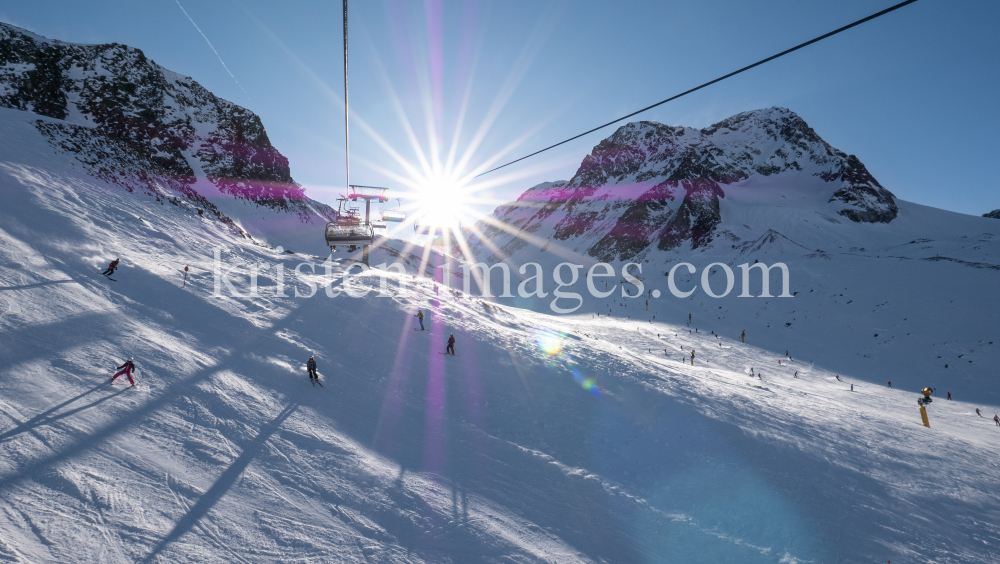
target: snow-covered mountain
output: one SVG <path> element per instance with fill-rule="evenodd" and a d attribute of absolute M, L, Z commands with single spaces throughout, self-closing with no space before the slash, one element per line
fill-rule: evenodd
<path fill-rule="evenodd" d="M 548 300 L 531 309 L 500 307 L 412 276 L 390 273 L 383 297 L 374 272 L 345 281 L 337 264 L 258 245 L 211 219 L 131 193 L 74 165 L 76 155 L 53 150 L 30 113 L 0 108 L 0 560 L 15 562 L 232 562 L 599 563 L 708 562 L 775 563 L 900 561 L 955 564 L 994 562 L 1000 539 L 996 428 L 989 419 L 1000 407 L 986 381 L 979 390 L 934 371 L 918 371 L 886 388 L 881 375 L 849 366 L 854 335 L 832 331 L 810 340 L 812 321 L 840 324 L 833 282 L 815 288 L 824 298 L 803 302 L 792 330 L 748 323 L 748 343 L 741 343 L 733 323 L 784 315 L 757 298 L 748 310 L 689 301 L 650 322 L 627 319 L 644 314 L 634 299 L 610 316 L 546 314 Z M 894 345 L 917 357 L 923 348 L 976 360 L 975 368 L 996 365 L 996 347 L 963 343 L 974 331 L 995 334 L 995 320 L 966 312 L 967 302 L 928 304 L 924 295 L 902 295 L 886 303 L 878 288 L 848 293 L 866 308 L 849 311 L 860 324 L 882 323 L 898 337 L 864 345 L 879 363 Z M 850 265 L 849 279 L 879 265 L 860 248 L 851 258 L 816 259 L 819 275 Z M 956 393 L 954 402 L 939 397 L 929 409 L 932 428 L 922 428 L 914 400 L 922 384 Z M 897 277 L 947 272 L 970 267 L 946 261 L 895 263 Z M 115 366 L 134 356 L 142 380 L 134 390 L 107 384 Z M 310 354 L 317 359 L 324 388 L 310 386 L 303 367 Z M 97 275 L 113 256 L 124 257 L 114 283 Z M 426 332 L 412 331 L 416 309 L 426 312 Z M 233 294 L 213 270 L 216 249 Z M 373 251 L 373 264 L 394 259 L 385 247 Z M 795 246 L 772 232 L 760 244 Z M 459 357 L 440 354 L 454 333 Z M 695 311 L 694 328 L 681 321 L 680 307 Z M 995 275 L 962 284 L 994 284 Z M 980 312 L 995 311 L 995 302 L 981 302 Z M 931 331 L 918 316 L 938 318 Z"/>
<path fill-rule="evenodd" d="M 984 217 L 991 218 L 1000 219 L 1000 209 L 998 209 L 987 213 L 982 216 Z"/>
<path fill-rule="evenodd" d="M 211 176 L 213 157 L 261 172 L 242 144 L 205 142 L 228 125 L 217 110 L 184 109 L 194 131 L 175 152 L 147 149 L 169 139 L 95 126 L 93 115 L 39 116 L 48 98 L 32 98 L 29 107 L 0 108 L 0 560 L 14 562 L 250 562 L 617 563 L 994 562 L 1000 545 L 1000 450 L 991 417 L 1000 407 L 993 368 L 999 361 L 996 220 L 943 212 L 883 195 L 877 184 L 814 175 L 850 164 L 850 158 L 773 172 L 760 160 L 735 182 L 719 181 L 718 224 L 661 251 L 664 232 L 648 223 L 646 245 L 628 258 L 646 267 L 640 279 L 665 298 L 590 297 L 580 276 L 581 307 L 574 315 L 552 316 L 551 268 L 560 261 L 597 262 L 590 250 L 616 227 L 630 200 L 608 195 L 609 211 L 579 234 L 556 238 L 556 222 L 603 209 L 584 200 L 551 213 L 515 247 L 509 234 L 473 242 L 480 260 L 504 250 L 508 261 L 543 263 L 550 295 L 502 306 L 432 282 L 438 258 L 428 250 L 388 242 L 373 250 L 371 264 L 401 262 L 406 273 L 344 275 L 342 263 L 267 247 L 245 218 L 293 218 L 287 233 L 321 241 L 321 229 L 300 221 L 293 186 L 279 182 L 273 208 L 256 188 L 237 199 L 228 175 Z M 794 298 L 670 298 L 663 272 L 678 262 L 789 262 Z M 135 389 L 107 383 L 109 374 L 127 357 L 134 357 L 142 380 Z M 922 386 L 937 387 L 928 428 L 921 426 L 915 400 Z M 694 177 L 670 188 L 669 206 L 682 207 Z M 687 218 L 717 212 L 693 190 Z M 311 354 L 317 359 L 323 387 L 310 385 L 303 367 Z M 47 49 L 103 50 L 47 41 L 16 31 Z M 97 275 L 114 256 L 124 260 L 113 282 Z M 530 201 L 511 204 L 531 228 Z M 458 357 L 441 355 L 450 334 L 457 338 Z M 678 272 L 675 282 L 687 289 L 703 279 Z M 605 249 L 621 260 L 632 247 L 617 243 Z M 192 173 L 169 174 L 180 154 Z M 413 330 L 416 310 L 425 312 L 425 332 Z M 674 227 L 684 223 L 660 208 Z M 261 184 L 241 176 L 244 189 Z"/>
<path fill-rule="evenodd" d="M 1000 359 L 994 343 L 1000 343 L 1000 322 L 979 312 L 1000 309 L 1000 231 L 994 219 L 954 213 L 900 200 L 874 179 L 860 160 L 831 147 L 790 110 L 775 108 L 742 113 L 703 130 L 642 122 L 625 125 L 593 149 L 570 181 L 544 183 L 527 190 L 518 200 L 499 207 L 470 233 L 469 259 L 510 268 L 514 298 L 495 297 L 495 302 L 548 311 L 552 298 L 520 297 L 515 288 L 535 272 L 521 266 L 535 261 L 547 275 L 545 291 L 552 292 L 554 270 L 562 261 L 583 265 L 580 280 L 596 262 L 609 262 L 619 274 L 626 263 L 638 263 L 631 271 L 646 287 L 639 297 L 632 285 L 623 285 L 634 299 L 619 294 L 593 299 L 585 287 L 576 312 L 683 322 L 693 313 L 694 327 L 729 336 L 753 334 L 754 343 L 775 351 L 808 350 L 808 359 L 872 382 L 894 381 L 909 385 L 932 381 L 1000 402 L 996 379 L 989 367 Z M 787 264 L 792 298 L 763 298 L 758 274 L 745 293 L 738 264 Z M 719 300 L 705 294 L 703 270 L 715 262 L 734 270 L 733 290 Z M 676 298 L 668 291 L 669 273 L 682 262 L 692 263 L 698 271 L 675 270 L 677 287 L 696 290 L 690 297 Z M 727 286 L 726 274 L 716 265 L 706 278 L 718 296 Z M 490 277 L 492 289 L 502 284 L 501 271 L 494 267 Z M 775 269 L 769 277 L 773 296 L 782 280 Z M 837 346 L 818 346 L 834 335 Z"/>
<path fill-rule="evenodd" d="M 495 259 L 512 253 L 528 237 L 571 242 L 581 252 L 604 262 L 633 260 L 651 250 L 672 250 L 687 242 L 694 250 L 710 244 L 720 236 L 721 202 L 735 191 L 747 191 L 742 185 L 750 180 L 795 177 L 801 192 L 826 199 L 820 211 L 858 223 L 891 223 L 899 214 L 893 194 L 880 185 L 856 156 L 843 153 L 827 144 L 796 114 L 780 107 L 738 114 L 702 130 L 643 121 L 624 125 L 594 148 L 569 182 L 543 183 L 525 192 L 517 201 L 494 211 L 495 221 L 512 228 L 480 224 L 486 239 L 500 249 Z"/>
<path fill-rule="evenodd" d="M 162 203 L 176 205 L 224 224 L 236 233 L 270 244 L 317 254 L 323 251 L 322 227 L 334 211 L 324 204 L 311 200 L 292 178 L 287 159 L 272 146 L 260 118 L 248 110 L 216 96 L 189 77 L 169 71 L 146 57 L 141 50 L 121 44 L 82 45 L 47 39 L 11 25 L 0 23 L 0 107 L 22 110 L 53 119 L 34 122 L 54 150 L 69 152 L 88 173 L 130 192 L 152 196 Z"/>

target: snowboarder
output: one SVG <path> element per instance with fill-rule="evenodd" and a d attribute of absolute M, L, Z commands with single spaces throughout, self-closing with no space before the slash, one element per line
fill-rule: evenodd
<path fill-rule="evenodd" d="M 425 330 L 424 327 L 423 322 L 424 316 L 421 310 L 418 309 L 418 313 L 413 317 L 417 317 L 420 327 L 421 331 Z"/>
<path fill-rule="evenodd" d="M 316 362 L 311 355 L 307 363 L 307 368 L 310 380 L 318 380 L 318 375 L 316 371 Z"/>
<path fill-rule="evenodd" d="M 951 396 L 950 392 L 947 392 L 947 400 L 951 400 Z"/>
<path fill-rule="evenodd" d="M 891 381 L 888 381 L 888 388 L 892 389 L 892 385 Z"/>
<path fill-rule="evenodd" d="M 125 375 L 130 383 L 130 387 L 135 385 L 135 382 L 131 374 L 135 367 L 134 363 L 131 357 L 116 369 L 120 370 L 111 377 L 111 383 L 113 384 L 115 380 L 118 376 Z"/>
<path fill-rule="evenodd" d="M 450 353 L 451 355 L 455 355 L 454 345 L 456 341 L 453 334 L 451 334 L 448 340 L 446 350 L 446 354 Z"/>
<path fill-rule="evenodd" d="M 121 258 L 116 258 L 110 263 L 108 268 L 101 274 L 110 277 L 114 272 L 117 268 Z"/>
<path fill-rule="evenodd" d="M 745 330 L 742 330 L 741 335 L 741 343 L 745 343 Z"/>
<path fill-rule="evenodd" d="M 982 417 L 982 415 L 979 408 L 975 408 L 977 409 L 975 410 L 978 416 Z"/>

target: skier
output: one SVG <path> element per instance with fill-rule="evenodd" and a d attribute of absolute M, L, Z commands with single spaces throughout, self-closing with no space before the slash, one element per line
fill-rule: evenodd
<path fill-rule="evenodd" d="M 131 374 L 135 367 L 134 363 L 131 357 L 124 363 L 116 369 L 120 370 L 111 377 L 112 385 L 117 377 L 124 374 L 130 382 L 130 387 L 135 385 L 135 382 Z"/>
<path fill-rule="evenodd" d="M 307 363 L 307 368 L 310 380 L 310 381 L 317 380 L 318 382 L 318 375 L 316 371 L 316 362 L 311 355 Z"/>
<path fill-rule="evenodd" d="M 797 371 L 795 371 L 793 378 L 797 378 Z"/>
<path fill-rule="evenodd" d="M 689 317 L 688 324 L 690 326 L 692 319 L 692 314 L 689 313 Z"/>
<path fill-rule="evenodd" d="M 950 392 L 947 392 L 947 400 L 951 400 L 951 396 Z"/>
<path fill-rule="evenodd" d="M 742 330 L 741 335 L 741 343 L 745 343 L 745 330 Z"/>
<path fill-rule="evenodd" d="M 418 313 L 413 317 L 417 317 L 420 327 L 421 331 L 425 330 L 424 327 L 423 322 L 424 316 L 421 310 L 418 309 Z"/>
<path fill-rule="evenodd" d="M 836 377 L 837 381 L 841 381 L 839 375 L 840 374 L 836 375 Z"/>
<path fill-rule="evenodd" d="M 994 420 L 997 426 L 1000 426 L 1000 416 L 999 418 L 996 414 L 994 417 Z"/>
<path fill-rule="evenodd" d="M 115 258 L 109 265 L 108 269 L 103 272 L 102 271 L 102 275 L 111 277 L 109 276 L 114 273 L 117 268 L 121 258 Z"/>
<path fill-rule="evenodd" d="M 977 409 L 975 410 L 978 416 L 982 417 L 982 415 L 979 408 L 975 408 Z"/>
<path fill-rule="evenodd" d="M 446 350 L 446 354 L 450 353 L 451 355 L 455 355 L 454 345 L 456 341 L 453 334 L 451 334 L 448 340 Z"/>
<path fill-rule="evenodd" d="M 750 369 L 751 377 L 755 376 L 754 375 L 754 369 L 751 367 Z"/>
<path fill-rule="evenodd" d="M 892 385 L 891 381 L 888 381 L 888 388 L 892 389 Z"/>
<path fill-rule="evenodd" d="M 694 363 L 695 355 L 695 350 L 693 349 L 692 348 L 690 356 L 691 360 L 691 364 L 693 367 Z"/>
<path fill-rule="evenodd" d="M 789 353 L 788 349 L 787 351 L 786 349 L 786 357 L 789 357 L 790 359 Z"/>
<path fill-rule="evenodd" d="M 780 365 L 781 365 L 781 361 L 779 358 L 778 363 Z"/>
<path fill-rule="evenodd" d="M 852 382 L 851 386 L 851 390 L 852 392 L 854 391 L 854 387 Z"/>

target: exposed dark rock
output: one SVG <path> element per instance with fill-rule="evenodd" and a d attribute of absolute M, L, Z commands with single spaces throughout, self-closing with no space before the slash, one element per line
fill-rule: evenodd
<path fill-rule="evenodd" d="M 767 177 L 803 171 L 829 184 L 828 202 L 843 205 L 829 210 L 855 222 L 888 223 L 899 214 L 893 195 L 876 181 L 858 158 L 831 147 L 795 113 L 781 107 L 741 113 L 701 130 L 643 121 L 623 125 L 586 155 L 573 178 L 566 183 L 544 184 L 527 191 L 515 202 L 494 211 L 494 225 L 481 225 L 484 238 L 493 239 L 514 235 L 503 253 L 494 253 L 490 260 L 511 255 L 548 226 L 552 239 L 583 246 L 578 249 L 601 261 L 632 259 L 654 244 L 658 250 L 672 250 L 690 241 L 691 249 L 710 245 L 721 222 L 720 200 L 725 197 L 726 186 L 757 175 Z"/>
<path fill-rule="evenodd" d="M 147 58 L 140 50 L 120 44 L 80 45 L 45 39 L 16 27 L 0 23 L 0 106 L 22 110 L 69 122 L 63 129 L 39 121 L 39 128 L 54 145 L 73 153 L 97 175 L 107 180 L 101 169 L 113 170 L 121 168 L 125 175 L 115 175 L 116 185 L 145 191 L 150 185 L 134 167 L 146 166 L 145 175 L 175 178 L 162 184 L 180 191 L 181 196 L 196 201 L 201 197 L 190 187 L 195 174 L 189 162 L 195 163 L 221 192 L 269 208 L 294 214 L 306 222 L 315 212 L 330 218 L 335 213 L 329 207 L 306 198 L 304 191 L 291 177 L 287 159 L 272 146 L 260 118 L 248 110 L 217 97 L 190 78 L 168 71 Z M 98 147 L 116 148 L 102 157 Z M 117 163 L 113 155 L 124 159 Z M 87 129 L 80 131 L 70 125 Z"/>

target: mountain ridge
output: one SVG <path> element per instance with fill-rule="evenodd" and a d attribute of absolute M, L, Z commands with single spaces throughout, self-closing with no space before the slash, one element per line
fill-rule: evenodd
<path fill-rule="evenodd" d="M 822 180 L 830 212 L 856 223 L 890 223 L 899 215 L 894 195 L 877 181 L 857 157 L 831 147 L 799 116 L 786 108 L 770 108 L 739 113 L 704 129 L 665 125 L 648 121 L 632 122 L 622 126 L 592 149 L 570 181 L 541 184 L 526 191 L 513 205 L 500 206 L 493 214 L 492 220 L 479 226 L 486 239 L 495 239 L 500 232 L 507 231 L 531 236 L 548 223 L 553 241 L 567 241 L 588 237 L 586 254 L 603 261 L 632 259 L 651 246 L 660 251 L 676 249 L 689 241 L 693 250 L 707 246 L 717 237 L 722 217 L 719 204 L 733 184 L 755 177 L 773 177 L 801 171 Z"/>
<path fill-rule="evenodd" d="M 194 80 L 159 66 L 137 48 L 119 44 L 82 45 L 48 39 L 0 21 L 0 106 L 51 118 L 63 123 L 36 120 L 36 127 L 54 148 L 73 154 L 89 173 L 128 190 L 145 193 L 167 202 L 190 201 L 201 214 L 217 219 L 248 238 L 249 231 L 266 238 L 270 229 L 259 209 L 269 210 L 291 224 L 320 224 L 332 218 L 336 211 L 307 197 L 303 188 L 292 179 L 287 159 L 272 145 L 260 117 L 245 108 L 216 96 Z"/>

